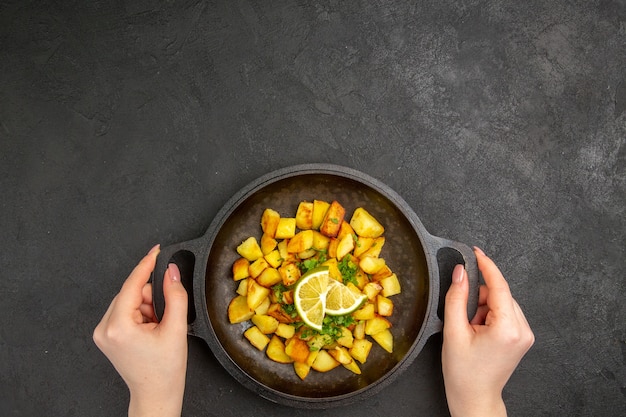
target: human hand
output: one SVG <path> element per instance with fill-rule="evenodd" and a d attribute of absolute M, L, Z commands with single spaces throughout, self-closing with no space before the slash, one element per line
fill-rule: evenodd
<path fill-rule="evenodd" d="M 467 317 L 467 305 L 469 286 L 466 271 L 462 265 L 457 265 L 454 270 L 451 285 L 446 296 L 443 336 L 442 365 L 446 394 L 451 416 L 506 416 L 506 410 L 502 397 L 502 390 L 521 359 L 534 343 L 534 335 L 520 307 L 511 295 L 509 287 L 497 266 L 480 249 L 475 248 L 478 267 L 482 274 L 486 285 L 480 286 L 477 312 L 470 322 Z"/>
<path fill-rule="evenodd" d="M 180 280 L 180 272 L 175 264 L 170 264 L 165 273 L 163 285 L 166 307 L 162 320 L 158 324 L 152 305 L 152 297 L 151 284 L 147 283 L 154 268 L 159 250 L 158 244 L 146 255 L 130 274 L 94 331 L 93 338 L 95 343 L 108 358 L 127 384 L 130 392 L 129 416 L 180 416 L 184 391 L 187 359 L 187 294 Z"/>

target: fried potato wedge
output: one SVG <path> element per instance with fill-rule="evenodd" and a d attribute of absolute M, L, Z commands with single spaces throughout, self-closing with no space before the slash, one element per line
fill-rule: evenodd
<path fill-rule="evenodd" d="M 228 315 L 230 323 L 232 324 L 244 322 L 252 318 L 254 314 L 254 310 L 249 307 L 246 296 L 238 295 L 233 298 L 229 304 L 228 309 Z"/>
<path fill-rule="evenodd" d="M 384 227 L 367 211 L 363 208 L 359 206 L 354 212 L 350 221 L 350 224 L 354 230 L 359 236 L 366 237 L 376 238 L 380 236 L 384 233 Z"/>
<path fill-rule="evenodd" d="M 276 362 L 286 364 L 295 362 L 290 356 L 285 353 L 285 346 L 282 340 L 275 335 L 272 336 L 266 349 L 266 355 L 272 360 Z"/>
<path fill-rule="evenodd" d="M 335 359 L 325 350 L 320 350 L 315 359 L 315 360 L 311 366 L 313 369 L 319 372 L 327 372 L 335 368 L 341 364 Z"/>

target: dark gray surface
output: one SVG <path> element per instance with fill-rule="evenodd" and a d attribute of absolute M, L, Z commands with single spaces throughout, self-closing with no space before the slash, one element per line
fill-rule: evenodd
<path fill-rule="evenodd" d="M 91 332 L 136 261 L 156 242 L 167 244 L 202 235 L 220 206 L 248 181 L 277 168 L 305 162 L 330 162 L 359 169 L 385 182 L 408 201 L 431 233 L 482 247 L 500 264 L 538 339 L 506 387 L 505 397 L 511 416 L 617 416 L 626 413 L 625 259 L 626 231 L 626 6 L 623 1 L 555 1 L 301 2 L 226 1 L 215 3 L 137 1 L 129 2 L 1 2 L 0 11 L 0 165 L 2 246 L 0 252 L 0 415 L 122 416 L 128 403 L 124 383 L 91 341 Z M 275 406 L 236 385 L 201 342 L 191 339 L 184 416 L 308 415 L 430 416 L 447 415 L 439 362 L 440 337 L 435 336 L 405 375 L 377 396 L 347 409 L 315 412 Z"/>

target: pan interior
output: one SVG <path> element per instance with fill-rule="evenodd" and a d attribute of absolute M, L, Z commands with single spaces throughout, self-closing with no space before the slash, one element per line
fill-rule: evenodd
<path fill-rule="evenodd" d="M 411 350 L 425 321 L 429 288 L 429 280 L 424 251 L 417 232 L 408 220 L 406 214 L 381 192 L 362 182 L 335 174 L 322 173 L 295 175 L 262 185 L 233 207 L 230 215 L 219 230 L 211 247 L 206 272 L 206 297 L 209 320 L 219 342 L 236 366 L 261 385 L 280 393 L 305 398 L 328 398 L 352 393 L 377 382 L 395 368 Z M 227 315 L 228 304 L 235 295 L 236 285 L 232 278 L 232 264 L 239 257 L 235 248 L 249 236 L 261 237 L 260 219 L 264 209 L 272 208 L 285 217 L 294 217 L 299 201 L 316 199 L 329 201 L 336 200 L 346 208 L 347 221 L 356 207 L 364 207 L 384 225 L 386 242 L 381 255 L 398 276 L 402 286 L 402 293 L 393 297 L 394 313 L 391 318 L 394 341 L 394 353 L 388 353 L 375 343 L 366 363 L 361 365 L 362 375 L 356 375 L 341 366 L 327 373 L 311 372 L 303 382 L 295 373 L 293 366 L 273 362 L 262 352 L 253 347 L 242 335 L 250 323 L 230 324 Z"/>

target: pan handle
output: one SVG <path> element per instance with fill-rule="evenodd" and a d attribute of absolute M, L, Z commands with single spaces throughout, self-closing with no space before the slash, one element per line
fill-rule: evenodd
<path fill-rule="evenodd" d="M 201 263 L 201 250 L 202 244 L 200 239 L 187 241 L 178 243 L 162 248 L 157 258 L 156 265 L 151 277 L 152 285 L 153 306 L 155 314 L 158 320 L 162 319 L 165 309 L 165 299 L 163 291 L 163 284 L 164 274 L 170 263 L 175 263 L 180 270 L 181 282 L 186 290 L 188 295 L 188 312 L 187 316 L 188 332 L 191 335 L 196 336 L 194 329 L 199 326 L 194 326 L 196 319 L 196 312 L 201 311 L 194 295 L 195 284 L 204 274 Z"/>
<path fill-rule="evenodd" d="M 433 323 L 433 333 L 441 331 L 443 326 L 445 299 L 448 290 L 451 284 L 452 273 L 456 264 L 463 264 L 467 272 L 469 284 L 469 292 L 467 308 L 468 320 L 472 318 L 475 314 L 478 306 L 479 272 L 475 255 L 472 249 L 465 244 L 451 240 L 431 235 L 431 247 L 432 253 L 436 255 L 439 277 L 439 292 L 434 291 L 433 308 L 431 310 L 431 321 Z"/>

